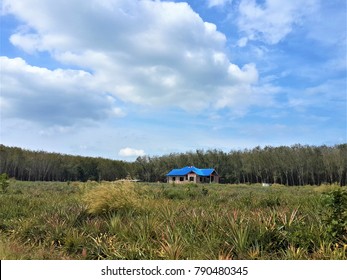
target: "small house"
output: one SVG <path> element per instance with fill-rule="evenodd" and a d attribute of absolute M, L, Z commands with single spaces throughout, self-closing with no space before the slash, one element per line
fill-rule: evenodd
<path fill-rule="evenodd" d="M 217 172 L 213 168 L 207 169 L 200 169 L 193 166 L 187 166 L 180 169 L 173 169 L 168 173 L 166 174 L 168 183 L 186 183 L 190 182 L 195 183 L 218 183 L 219 181 L 219 176 Z"/>

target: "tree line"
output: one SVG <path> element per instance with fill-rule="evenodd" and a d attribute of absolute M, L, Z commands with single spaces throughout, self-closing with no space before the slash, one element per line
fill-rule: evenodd
<path fill-rule="evenodd" d="M 165 174 L 174 168 L 179 168 L 189 165 L 193 165 L 200 168 L 215 168 L 224 183 L 275 183 L 287 185 L 319 185 L 323 183 L 337 183 L 341 185 L 346 185 L 347 179 L 347 144 L 341 144 L 333 146 L 313 146 L 296 144 L 292 146 L 266 147 L 256 147 L 252 149 L 234 150 L 227 152 L 219 150 L 199 150 L 182 153 L 173 153 L 161 156 L 140 156 L 134 162 L 130 162 L 100 158 L 76 156 L 40 151 L 32 151 L 19 148 L 0 145 L 0 173 L 6 173 L 10 177 L 20 180 L 39 181 L 73 181 L 102 180 L 111 181 L 119 179 L 131 178 L 149 182 L 165 182 Z"/>
<path fill-rule="evenodd" d="M 8 147 L 0 144 L 0 173 L 6 173 L 11 178 L 27 181 L 75 181 L 102 180 L 111 181 L 124 178 L 127 176 L 130 164 L 126 162 L 100 158 L 87 157 L 68 155 L 56 153 L 50 153 L 43 151 L 32 151 L 23 149 L 16 147 Z"/>

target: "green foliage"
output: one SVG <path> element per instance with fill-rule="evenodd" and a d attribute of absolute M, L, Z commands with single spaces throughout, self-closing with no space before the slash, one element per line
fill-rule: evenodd
<path fill-rule="evenodd" d="M 239 224 L 232 223 L 230 226 L 230 230 L 226 232 L 225 233 L 229 240 L 229 244 L 233 249 L 237 256 L 242 257 L 245 255 L 249 247 L 250 239 L 250 232 L 248 224 L 241 223 Z"/>
<path fill-rule="evenodd" d="M 258 185 L 179 185 L 120 182 L 115 183 L 97 182 L 76 183 L 72 182 L 69 186 L 65 183 L 11 181 L 11 191 L 4 195 L 0 195 L 0 259 L 195 259 L 347 259 L 346 253 L 347 247 L 343 241 L 343 234 L 339 236 L 339 241 L 335 241 L 328 232 L 329 220 L 344 218 L 342 208 L 334 214 L 335 205 L 343 204 L 340 198 L 345 196 L 344 192 L 325 195 L 324 209 L 332 209 L 320 215 L 321 193 L 316 191 L 314 187 L 300 187 L 264 188 Z"/>
<path fill-rule="evenodd" d="M 1 191 L 4 193 L 6 193 L 8 189 L 9 185 L 8 175 L 5 173 L 4 173 L 0 175 L 0 183 Z"/>
<path fill-rule="evenodd" d="M 166 178 L 165 174 L 174 168 L 179 168 L 189 165 L 194 165 L 200 168 L 215 168 L 220 176 L 223 183 L 246 184 L 258 184 L 262 182 L 272 184 L 272 188 L 277 188 L 284 185 L 288 186 L 323 185 L 337 184 L 341 186 L 346 186 L 346 165 L 347 143 L 333 146 L 316 146 L 300 145 L 273 147 L 256 147 L 252 149 L 236 150 L 225 152 L 218 150 L 198 150 L 184 153 L 164 155 L 159 157 L 142 156 L 137 158 L 133 163 L 107 159 L 65 155 L 40 151 L 29 151 L 14 147 L 8 147 L 0 144 L 0 173 L 6 173 L 12 178 L 30 181 L 61 181 L 65 182 L 74 181 L 113 181 L 121 179 L 137 179 L 147 182 L 164 182 Z"/>
<path fill-rule="evenodd" d="M 342 188 L 338 188 L 324 194 L 322 200 L 322 218 L 327 230 L 327 233 L 331 239 L 332 242 L 340 242 L 342 241 L 347 242 L 347 191 Z"/>

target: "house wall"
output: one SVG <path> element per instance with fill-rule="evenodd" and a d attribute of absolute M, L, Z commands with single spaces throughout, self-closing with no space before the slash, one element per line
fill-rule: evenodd
<path fill-rule="evenodd" d="M 170 183 L 180 184 L 181 183 L 189 183 L 187 182 L 196 183 L 208 183 L 210 182 L 210 178 L 208 177 L 202 177 L 194 173 L 189 173 L 188 175 L 184 176 L 168 176 L 167 178 L 167 182 Z M 211 177 L 211 181 L 214 183 L 219 183 L 219 176 L 217 175 L 212 175 Z M 183 181 L 180 180 L 180 177 L 183 177 Z M 213 176 L 213 181 L 212 179 Z M 176 180 L 173 180 L 174 179 Z"/>
<path fill-rule="evenodd" d="M 197 183 L 199 179 L 199 176 L 196 174 L 192 172 L 188 174 L 188 182 Z"/>
<path fill-rule="evenodd" d="M 188 181 L 186 177 L 186 176 L 168 176 L 167 178 L 167 182 L 172 183 L 178 183 L 176 184 L 183 183 L 187 183 Z M 180 180 L 180 178 L 181 178 L 183 177 L 183 181 Z"/>
<path fill-rule="evenodd" d="M 219 183 L 219 176 L 218 175 L 214 175 L 214 179 L 213 183 Z"/>

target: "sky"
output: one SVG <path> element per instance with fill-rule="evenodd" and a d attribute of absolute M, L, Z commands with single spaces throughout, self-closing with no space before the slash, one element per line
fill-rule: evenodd
<path fill-rule="evenodd" d="M 194 0 L 188 1 L 66 0 L 28 0 L 22 1 L 0 0 L 1 39 L 0 52 L 0 101 L 1 123 L 0 144 L 28 149 L 132 161 L 139 156 L 155 156 L 199 150 L 218 149 L 226 152 L 258 146 L 305 145 L 335 145 L 347 142 L 346 63 L 346 0 L 300 0 Z"/>

